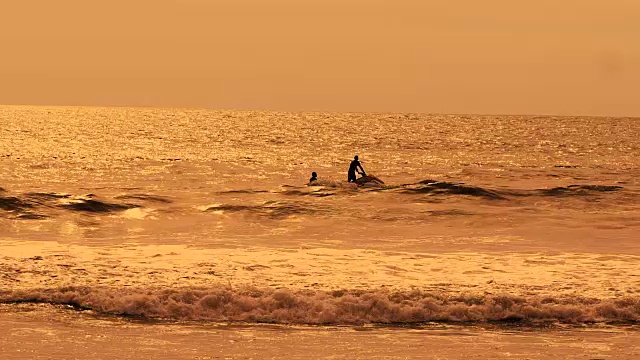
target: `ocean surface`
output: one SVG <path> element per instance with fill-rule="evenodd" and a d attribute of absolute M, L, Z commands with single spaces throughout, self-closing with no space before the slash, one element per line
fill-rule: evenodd
<path fill-rule="evenodd" d="M 640 354 L 640 118 L 336 113 L 302 113 L 169 109 L 0 106 L 0 358 L 5 359 L 177 359 L 251 358 L 496 359 L 636 359 Z M 366 172 L 385 181 L 383 186 L 358 186 L 346 182 L 349 163 L 357 153 Z M 318 172 L 319 182 L 308 184 L 312 171 Z"/>

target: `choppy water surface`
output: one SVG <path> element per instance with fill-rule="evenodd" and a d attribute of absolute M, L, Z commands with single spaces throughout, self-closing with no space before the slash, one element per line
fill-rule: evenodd
<path fill-rule="evenodd" d="M 100 314 L 181 321 L 336 325 L 445 323 L 450 324 L 593 324 L 635 325 L 640 319 L 640 144 L 640 119 L 624 118 L 247 112 L 165 109 L 0 107 L 0 298 L 5 316 L 26 303 L 66 305 Z M 355 187 L 345 182 L 349 160 L 357 153 L 367 171 L 386 181 L 384 187 Z M 306 184 L 313 170 L 321 179 L 314 187 Z"/>

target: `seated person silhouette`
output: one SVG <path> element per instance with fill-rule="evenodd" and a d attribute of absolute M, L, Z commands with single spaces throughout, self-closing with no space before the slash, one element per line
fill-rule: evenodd
<path fill-rule="evenodd" d="M 354 182 L 357 180 L 356 175 L 357 172 L 363 175 L 367 175 L 366 174 L 358 159 L 358 155 L 356 155 L 350 165 L 348 172 L 348 182 Z M 358 167 L 360 170 L 360 172 L 358 172 Z"/>
<path fill-rule="evenodd" d="M 310 175 L 312 175 L 309 181 L 309 182 L 313 182 L 318 180 L 317 178 L 317 174 L 316 172 L 312 172 L 312 174 Z"/>

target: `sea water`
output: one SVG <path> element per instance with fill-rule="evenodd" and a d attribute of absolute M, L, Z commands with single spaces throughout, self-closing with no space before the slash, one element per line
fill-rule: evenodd
<path fill-rule="evenodd" d="M 1 359 L 96 358 L 188 358 L 637 358 L 640 354 L 640 145 L 640 120 L 634 118 L 335 113 L 300 113 L 169 109 L 0 106 L 0 355 Z M 348 165 L 356 154 L 367 172 L 385 181 L 383 186 L 359 187 L 346 182 Z M 319 182 L 308 184 L 311 171 L 318 172 Z"/>

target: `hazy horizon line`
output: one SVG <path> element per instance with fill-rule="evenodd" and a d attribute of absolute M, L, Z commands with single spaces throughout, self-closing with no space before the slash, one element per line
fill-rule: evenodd
<path fill-rule="evenodd" d="M 61 108 L 94 108 L 147 109 L 184 110 L 232 111 L 261 112 L 300 113 L 329 113 L 352 114 L 373 114 L 426 115 L 461 116 L 527 116 L 534 117 L 538 116 L 549 117 L 578 117 L 601 118 L 617 118 L 640 119 L 640 115 L 624 115 L 582 114 L 565 114 L 543 113 L 486 113 L 442 112 L 404 111 L 369 111 L 355 110 L 351 111 L 329 110 L 290 110 L 259 108 L 233 108 L 197 106 L 192 107 L 180 106 L 138 105 L 103 105 L 69 104 L 6 104 L 2 103 L 0 107 L 36 107 L 44 108 L 48 107 Z"/>

